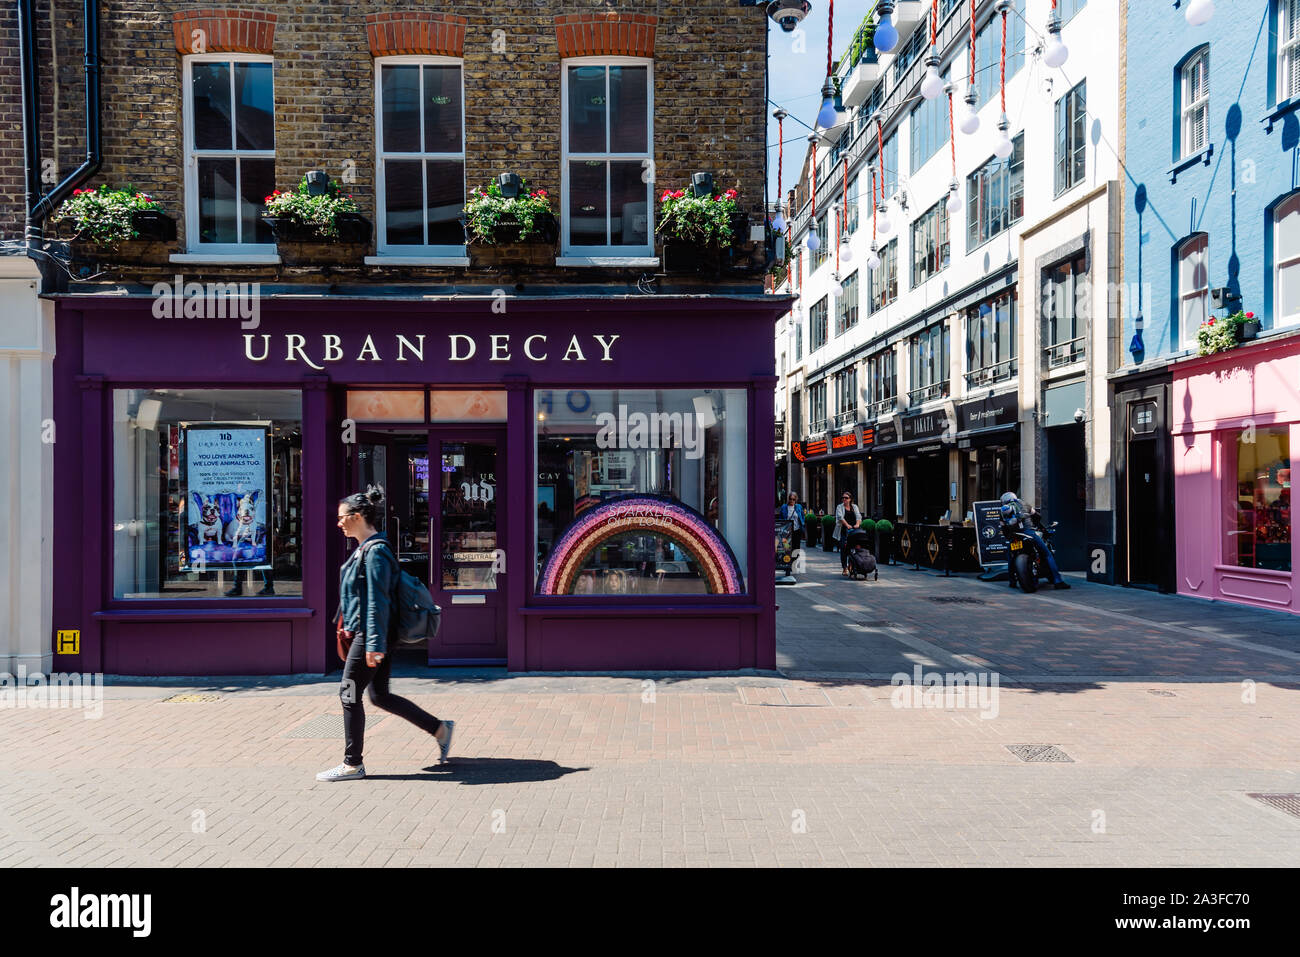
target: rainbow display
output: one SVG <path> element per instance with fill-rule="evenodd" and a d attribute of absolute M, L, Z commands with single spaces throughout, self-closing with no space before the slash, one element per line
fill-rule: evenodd
<path fill-rule="evenodd" d="M 699 512 L 679 502 L 665 497 L 633 494 L 613 497 L 578 516 L 563 532 L 551 550 L 539 577 L 538 593 L 550 595 L 572 594 L 582 568 L 590 556 L 604 541 L 632 530 L 652 530 L 669 539 L 688 554 L 698 567 L 710 594 L 742 594 L 744 586 L 739 566 L 727 543 Z"/>

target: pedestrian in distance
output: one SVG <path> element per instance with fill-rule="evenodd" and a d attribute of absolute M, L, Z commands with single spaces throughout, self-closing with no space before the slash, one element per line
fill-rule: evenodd
<path fill-rule="evenodd" d="M 400 566 L 383 535 L 376 527 L 384 513 L 384 493 L 382 487 L 368 486 L 366 491 L 347 496 L 339 502 L 337 527 L 358 544 L 340 570 L 340 610 L 335 620 L 340 654 L 345 660 L 340 691 L 344 718 L 345 752 L 343 763 L 316 776 L 319 781 L 357 780 L 365 777 L 363 758 L 365 716 L 361 695 L 368 690 L 372 705 L 403 718 L 433 735 L 440 747 L 440 762 L 447 762 L 455 722 L 439 720 L 405 698 L 389 693 L 389 681 L 392 660 L 389 653 L 399 614 L 394 601 Z"/>
<path fill-rule="evenodd" d="M 860 527 L 861 523 L 861 515 L 859 511 L 852 503 L 852 494 L 846 491 L 842 496 L 841 503 L 836 507 L 834 539 L 838 542 L 840 553 L 843 577 L 849 577 L 848 562 L 848 538 L 851 531 Z"/>
<path fill-rule="evenodd" d="M 798 551 L 803 540 L 806 523 L 805 513 L 802 505 L 798 504 L 796 494 L 792 491 L 787 497 L 787 503 L 781 508 L 781 519 L 793 521 L 792 548 Z"/>

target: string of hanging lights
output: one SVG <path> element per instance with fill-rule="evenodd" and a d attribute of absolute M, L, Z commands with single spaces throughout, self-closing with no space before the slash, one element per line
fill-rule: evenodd
<path fill-rule="evenodd" d="M 816 234 L 817 186 L 817 134 L 810 134 L 808 138 L 810 144 L 811 190 L 811 215 L 809 221 L 808 231 L 804 238 L 804 245 L 811 252 L 817 251 L 821 244 Z"/>
<path fill-rule="evenodd" d="M 993 152 L 999 159 L 1005 159 L 1012 155 L 1014 146 L 1009 136 L 1010 125 L 1007 112 L 1006 99 L 1006 47 L 1007 17 L 1013 0 L 998 0 L 996 8 L 1001 17 L 1000 95 L 1001 115 L 997 125 L 998 133 Z"/>
<path fill-rule="evenodd" d="M 878 210 L 880 223 L 879 224 L 881 237 L 887 236 L 892 228 L 888 215 L 887 201 L 885 196 L 883 138 L 883 126 L 881 116 L 878 111 L 875 116 L 878 146 L 877 159 L 881 174 L 881 183 L 880 202 Z"/>
<path fill-rule="evenodd" d="M 929 53 L 925 61 L 926 67 L 926 72 L 920 87 L 921 96 L 927 100 L 931 100 L 943 93 L 944 85 L 938 69 L 940 62 L 936 47 L 937 35 L 938 0 L 933 0 L 931 15 L 931 29 Z"/>
<path fill-rule="evenodd" d="M 848 220 L 848 205 L 847 196 L 848 174 L 848 161 L 846 156 L 843 160 L 842 184 L 843 182 L 842 211 L 838 236 L 843 234 L 844 225 Z M 837 267 L 841 258 L 844 263 L 851 263 L 853 256 L 850 244 L 843 244 L 842 254 L 837 244 Z"/>
<path fill-rule="evenodd" d="M 881 53 L 889 53 L 895 48 L 899 39 L 899 34 L 891 19 L 896 5 L 890 0 L 880 0 L 876 5 L 877 23 L 873 36 L 873 43 L 877 51 Z"/>
<path fill-rule="evenodd" d="M 976 0 L 970 0 L 969 44 L 970 64 L 965 101 L 967 108 L 960 125 L 962 132 L 967 135 L 972 135 L 978 130 L 980 123 L 977 107 L 977 93 L 975 88 L 976 66 Z"/>
<path fill-rule="evenodd" d="M 1064 64 L 1068 57 L 1068 49 L 1061 39 L 1061 25 L 1057 9 L 1057 0 L 1052 0 L 1052 5 L 1047 27 L 1048 37 L 1043 53 L 1043 61 L 1046 66 L 1053 69 L 1058 68 Z"/>
<path fill-rule="evenodd" d="M 829 0 L 828 13 L 827 72 L 822 91 L 823 100 L 816 121 L 817 125 L 828 130 L 844 122 L 845 111 L 838 85 L 833 78 L 833 20 L 834 0 Z"/>
<path fill-rule="evenodd" d="M 868 256 L 866 261 L 869 269 L 873 272 L 880 266 L 880 260 L 877 250 L 877 218 L 876 195 L 877 184 L 875 166 L 871 168 L 872 192 L 872 241 L 870 245 Z"/>
<path fill-rule="evenodd" d="M 786 230 L 786 220 L 783 214 L 784 202 L 784 196 L 782 188 L 783 158 L 783 121 L 788 114 L 782 109 L 778 108 L 772 115 L 778 120 L 778 202 L 776 214 L 772 222 L 773 229 L 779 233 Z"/>
<path fill-rule="evenodd" d="M 950 82 L 945 85 L 945 91 L 947 96 L 950 131 L 950 137 L 952 176 L 946 201 L 946 209 L 951 214 L 959 213 L 960 205 L 958 196 L 959 182 L 957 175 L 955 148 L 954 121 L 954 112 L 953 97 L 955 89 L 954 84 Z"/>

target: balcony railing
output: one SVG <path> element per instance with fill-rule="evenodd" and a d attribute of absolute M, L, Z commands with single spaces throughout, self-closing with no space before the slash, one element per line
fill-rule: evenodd
<path fill-rule="evenodd" d="M 857 414 L 855 410 L 839 412 L 834 416 L 833 423 L 835 428 L 842 428 L 856 423 L 857 418 Z"/>
<path fill-rule="evenodd" d="M 1017 360 L 1013 358 L 1006 361 L 971 371 L 966 374 L 965 379 L 967 391 L 1009 380 L 1016 376 L 1018 369 Z"/>
<path fill-rule="evenodd" d="M 1056 368 L 1084 360 L 1086 355 L 1085 338 L 1083 336 L 1050 345 L 1045 351 L 1047 365 L 1049 369 Z"/>
<path fill-rule="evenodd" d="M 897 396 L 891 396 L 868 404 L 867 409 L 868 418 L 874 419 L 892 412 L 897 408 Z"/>
<path fill-rule="evenodd" d="M 949 380 L 944 380 L 909 392 L 909 406 L 913 408 L 922 403 L 935 399 L 948 397 L 950 393 Z"/>
<path fill-rule="evenodd" d="M 827 432 L 827 419 L 822 418 L 810 421 L 810 426 L 809 435 L 818 435 Z"/>

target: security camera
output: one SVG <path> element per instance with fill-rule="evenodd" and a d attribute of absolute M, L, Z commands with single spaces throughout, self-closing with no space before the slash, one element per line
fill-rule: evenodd
<path fill-rule="evenodd" d="M 778 23 L 783 31 L 788 33 L 793 32 L 796 27 L 807 15 L 811 9 L 810 0 L 773 0 L 767 6 L 767 13 L 770 18 Z"/>
<path fill-rule="evenodd" d="M 1077 423 L 1082 423 L 1085 418 L 1085 411 L 1081 408 L 1077 408 L 1074 412 L 1074 421 Z"/>

